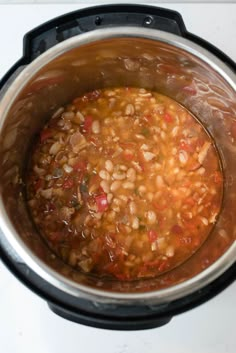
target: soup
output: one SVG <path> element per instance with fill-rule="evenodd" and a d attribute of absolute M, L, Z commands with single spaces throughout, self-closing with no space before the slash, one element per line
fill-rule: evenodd
<path fill-rule="evenodd" d="M 29 208 L 37 228 L 53 252 L 65 262 L 83 272 L 124 280 L 132 280 L 157 276 L 172 269 L 187 260 L 205 241 L 215 223 L 220 210 L 223 190 L 223 180 L 218 155 L 212 139 L 195 117 L 183 107 L 169 97 L 143 89 L 124 87 L 92 91 L 75 99 L 72 103 L 57 110 L 43 129 L 33 149 L 27 176 L 27 196 Z"/>

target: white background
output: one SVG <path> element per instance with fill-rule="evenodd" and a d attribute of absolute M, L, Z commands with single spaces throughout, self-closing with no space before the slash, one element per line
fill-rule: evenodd
<path fill-rule="evenodd" d="M 101 330 L 87 327 L 72 323 L 58 317 L 49 310 L 45 302 L 27 289 L 12 276 L 0 262 L 0 353 L 130 353 L 236 353 L 236 282 L 212 300 L 193 310 L 174 318 L 167 326 L 161 328 L 138 332 L 124 332 Z M 86 6 L 78 0 L 79 5 L 0 5 L 0 78 L 22 54 L 22 37 L 28 31 L 43 22 L 56 16 Z M 236 4 L 166 4 L 162 6 L 178 10 L 182 15 L 188 30 L 208 40 L 223 50 L 236 61 Z"/>

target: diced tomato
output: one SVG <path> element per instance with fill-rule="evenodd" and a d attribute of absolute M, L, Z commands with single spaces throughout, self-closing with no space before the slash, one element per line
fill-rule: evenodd
<path fill-rule="evenodd" d="M 183 233 L 183 231 L 182 227 L 177 224 L 173 226 L 172 226 L 171 230 L 174 234 L 178 234 L 178 235 Z"/>
<path fill-rule="evenodd" d="M 183 150 L 187 152 L 194 152 L 194 147 L 186 142 L 182 140 L 180 143 L 180 150 Z"/>
<path fill-rule="evenodd" d="M 72 178 L 67 178 L 64 182 L 62 186 L 63 189 L 70 189 L 74 186 L 74 182 Z"/>
<path fill-rule="evenodd" d="M 152 204 L 156 210 L 160 211 L 160 212 L 165 210 L 167 207 L 167 205 L 164 200 L 162 204 L 157 202 L 157 201 L 154 200 L 152 203 Z"/>
<path fill-rule="evenodd" d="M 164 115 L 164 120 L 168 123 L 172 123 L 173 122 L 173 118 L 170 114 L 166 113 Z"/>
<path fill-rule="evenodd" d="M 91 130 L 92 125 L 93 121 L 93 120 L 92 116 L 88 115 L 87 117 L 86 115 L 83 125 L 83 130 L 87 133 L 89 133 Z"/>
<path fill-rule="evenodd" d="M 128 161 L 132 161 L 134 158 L 134 154 L 131 150 L 125 149 L 127 150 L 124 150 L 123 154 L 125 159 Z"/>
<path fill-rule="evenodd" d="M 168 261 L 167 260 L 163 260 L 160 264 L 158 268 L 159 271 L 162 272 L 168 268 Z"/>
<path fill-rule="evenodd" d="M 34 186 L 36 193 L 41 187 L 42 189 L 43 181 L 42 179 L 38 179 L 34 185 Z"/>
<path fill-rule="evenodd" d="M 143 118 L 143 120 L 150 124 L 154 123 L 153 122 L 153 116 L 149 114 L 147 116 L 146 114 Z"/>
<path fill-rule="evenodd" d="M 50 129 L 46 129 L 42 130 L 42 131 L 40 135 L 40 141 L 43 142 L 49 138 L 51 138 L 53 135 L 53 131 Z"/>
<path fill-rule="evenodd" d="M 102 212 L 106 211 L 108 207 L 108 203 L 106 194 L 105 193 L 100 195 L 99 195 L 95 197 L 96 204 L 97 206 L 98 212 Z"/>
<path fill-rule="evenodd" d="M 81 160 L 77 162 L 73 167 L 74 171 L 85 171 L 87 167 L 87 162 L 83 160 Z"/>
<path fill-rule="evenodd" d="M 193 206 L 197 203 L 196 202 L 192 197 L 188 197 L 188 198 L 184 200 L 184 203 L 188 205 Z"/>
<path fill-rule="evenodd" d="M 150 242 L 152 242 L 156 241 L 158 237 L 158 233 L 154 230 L 149 230 L 148 233 L 148 238 Z"/>

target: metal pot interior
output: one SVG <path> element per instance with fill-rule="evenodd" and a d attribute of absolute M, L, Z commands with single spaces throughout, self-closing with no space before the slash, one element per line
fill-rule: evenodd
<path fill-rule="evenodd" d="M 232 246 L 236 235 L 236 226 L 234 222 L 234 212 L 236 204 L 236 166 L 235 162 L 236 142 L 231 134 L 233 122 L 236 118 L 236 108 L 235 77 L 230 70 L 224 71 L 225 66 L 218 67 L 219 61 L 210 58 L 196 46 L 191 49 L 191 44 L 173 35 L 167 35 L 168 41 L 159 31 L 145 30 L 149 33 L 135 32 L 130 36 L 125 32 L 116 31 L 113 36 L 104 30 L 105 36 L 87 39 L 81 44 L 80 36 L 67 41 L 52 49 L 27 67 L 23 71 L 8 88 L 0 103 L 0 159 L 1 227 L 9 241 L 24 260 L 31 265 L 40 259 L 45 266 L 42 276 L 51 269 L 69 280 L 71 286 L 84 292 L 90 287 L 96 290 L 120 293 L 143 293 L 168 288 L 170 281 L 175 284 L 186 283 L 204 270 L 211 265 Z M 221 212 L 213 230 L 200 250 L 181 266 L 157 278 L 132 282 L 123 282 L 100 279 L 77 272 L 53 256 L 36 231 L 30 217 L 25 203 L 24 184 L 24 173 L 32 143 L 39 130 L 55 110 L 77 96 L 98 87 L 134 86 L 155 90 L 171 97 L 186 107 L 198 118 L 211 134 L 216 144 L 221 158 L 224 175 L 224 198 Z M 227 266 L 233 262 L 232 253 L 223 266 Z M 54 271 L 45 277 L 51 282 Z M 198 280 L 197 287 L 202 286 Z"/>

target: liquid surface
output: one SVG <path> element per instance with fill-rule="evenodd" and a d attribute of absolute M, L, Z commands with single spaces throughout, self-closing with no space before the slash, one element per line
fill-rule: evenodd
<path fill-rule="evenodd" d="M 52 250 L 68 264 L 84 272 L 89 272 L 101 276 L 109 276 L 124 280 L 134 280 L 140 278 L 156 276 L 177 266 L 191 256 L 206 239 L 215 222 L 221 206 L 223 182 L 218 156 L 212 141 L 204 129 L 187 110 L 168 97 L 142 89 L 132 88 L 119 88 L 94 91 L 76 99 L 69 105 L 58 110 L 41 132 L 40 137 L 33 151 L 27 178 L 27 192 L 28 202 L 35 224 Z"/>

